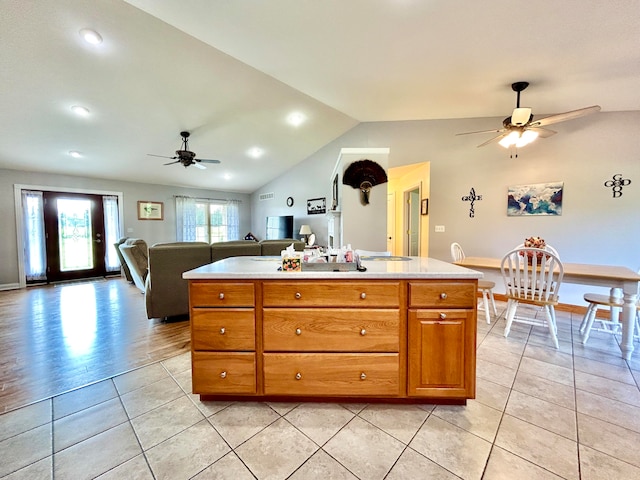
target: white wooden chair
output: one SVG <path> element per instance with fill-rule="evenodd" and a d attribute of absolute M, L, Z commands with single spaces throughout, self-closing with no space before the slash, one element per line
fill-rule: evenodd
<path fill-rule="evenodd" d="M 586 293 L 583 297 L 585 301 L 589 304 L 580 326 L 579 330 L 582 335 L 582 341 L 585 345 L 590 335 L 591 330 L 595 330 L 612 334 L 622 334 L 621 323 L 613 319 L 611 314 L 613 313 L 614 309 L 621 310 L 623 306 L 623 297 L 613 297 L 609 295 L 590 293 Z M 640 299 L 636 307 L 636 314 L 634 322 L 634 339 L 640 338 Z M 608 318 L 597 318 L 598 310 L 609 308 L 609 314 Z M 598 327 L 593 326 L 594 322 L 598 322 Z"/>
<path fill-rule="evenodd" d="M 558 294 L 563 276 L 563 266 L 558 256 L 545 249 L 522 247 L 510 251 L 503 258 L 501 264 L 501 271 L 505 285 L 505 289 L 508 300 L 504 336 L 508 337 L 513 321 L 531 325 L 547 326 L 555 347 L 559 349 L 555 311 L 555 306 L 558 302 Z M 518 307 L 521 303 L 530 304 L 542 307 L 544 314 L 543 319 L 516 315 Z"/>
<path fill-rule="evenodd" d="M 491 304 L 494 315 L 497 317 L 497 310 L 494 297 L 493 290 L 495 287 L 495 282 L 480 279 L 482 280 L 478 280 L 478 291 L 481 293 L 483 302 L 483 309 L 487 324 L 490 324 L 490 318 L 489 302 Z M 459 243 L 455 242 L 451 244 L 451 255 L 453 263 L 463 260 L 465 257 L 464 251 Z"/>

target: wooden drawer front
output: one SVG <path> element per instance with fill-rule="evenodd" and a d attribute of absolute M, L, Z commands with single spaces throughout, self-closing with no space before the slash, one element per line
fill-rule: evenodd
<path fill-rule="evenodd" d="M 338 281 L 308 282 L 298 281 L 300 282 L 265 282 L 263 287 L 264 297 L 263 302 L 264 306 L 277 307 L 307 307 L 311 306 L 370 307 L 399 307 L 400 282 L 342 282 Z"/>
<path fill-rule="evenodd" d="M 198 394 L 256 394 L 256 368 L 255 353 L 241 353 L 227 352 L 223 353 L 213 352 L 193 352 L 192 365 L 192 392 Z"/>
<path fill-rule="evenodd" d="M 217 350 L 250 351 L 255 350 L 255 318 L 253 309 L 194 309 L 191 316 L 191 336 L 194 350 Z"/>
<path fill-rule="evenodd" d="M 399 352 L 399 309 L 368 309 L 364 310 L 348 309 L 295 309 L 269 308 L 264 310 L 263 323 L 263 343 L 265 351 L 299 351 L 366 352 Z"/>
<path fill-rule="evenodd" d="M 476 300 L 476 292 L 477 288 L 475 282 L 464 283 L 454 282 L 409 282 L 409 301 L 411 307 L 436 308 L 463 308 L 467 307 L 474 308 Z"/>
<path fill-rule="evenodd" d="M 253 307 L 255 303 L 254 283 L 238 283 L 222 282 L 218 283 L 212 282 L 198 282 L 192 281 L 190 284 L 190 298 L 192 307 Z"/>
<path fill-rule="evenodd" d="M 264 353 L 264 387 L 266 395 L 363 396 L 371 395 L 384 396 L 399 396 L 399 354 L 285 354 Z"/>

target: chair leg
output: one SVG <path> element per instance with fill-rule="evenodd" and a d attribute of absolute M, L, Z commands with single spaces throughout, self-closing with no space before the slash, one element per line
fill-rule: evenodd
<path fill-rule="evenodd" d="M 549 331 L 552 337 L 553 342 L 556 349 L 559 349 L 559 345 L 557 337 L 557 328 L 555 318 L 555 313 L 554 309 L 552 305 L 548 305 L 543 308 L 545 313 Z"/>
<path fill-rule="evenodd" d="M 506 325 L 504 331 L 504 337 L 508 337 L 518 304 L 517 300 L 509 299 L 507 306 L 506 321 Z"/>
<path fill-rule="evenodd" d="M 488 294 L 487 290 L 482 290 L 483 303 L 483 307 L 486 319 L 487 324 L 491 323 L 490 319 L 489 302 Z"/>
<path fill-rule="evenodd" d="M 589 306 L 584 318 L 583 323 L 585 323 L 581 330 L 583 336 L 582 343 L 586 344 L 597 312 L 597 305 L 592 303 Z"/>
<path fill-rule="evenodd" d="M 493 311 L 494 315 L 497 317 L 498 315 L 495 301 L 494 296 L 492 288 L 490 291 L 489 289 L 489 295 Z"/>

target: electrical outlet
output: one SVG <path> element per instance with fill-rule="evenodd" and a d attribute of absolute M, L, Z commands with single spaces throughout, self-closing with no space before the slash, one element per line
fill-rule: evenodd
<path fill-rule="evenodd" d="M 436 225 L 435 228 L 435 232 L 438 233 L 444 233 L 445 231 L 445 226 L 443 225 Z"/>

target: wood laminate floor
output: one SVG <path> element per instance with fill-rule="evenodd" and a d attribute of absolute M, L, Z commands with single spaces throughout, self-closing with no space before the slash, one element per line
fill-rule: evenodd
<path fill-rule="evenodd" d="M 164 322 L 159 319 L 146 319 L 144 297 L 139 290 L 122 278 L 117 278 L 35 287 L 25 289 L 0 292 L 0 413 L 92 383 L 190 350 L 189 321 Z"/>

